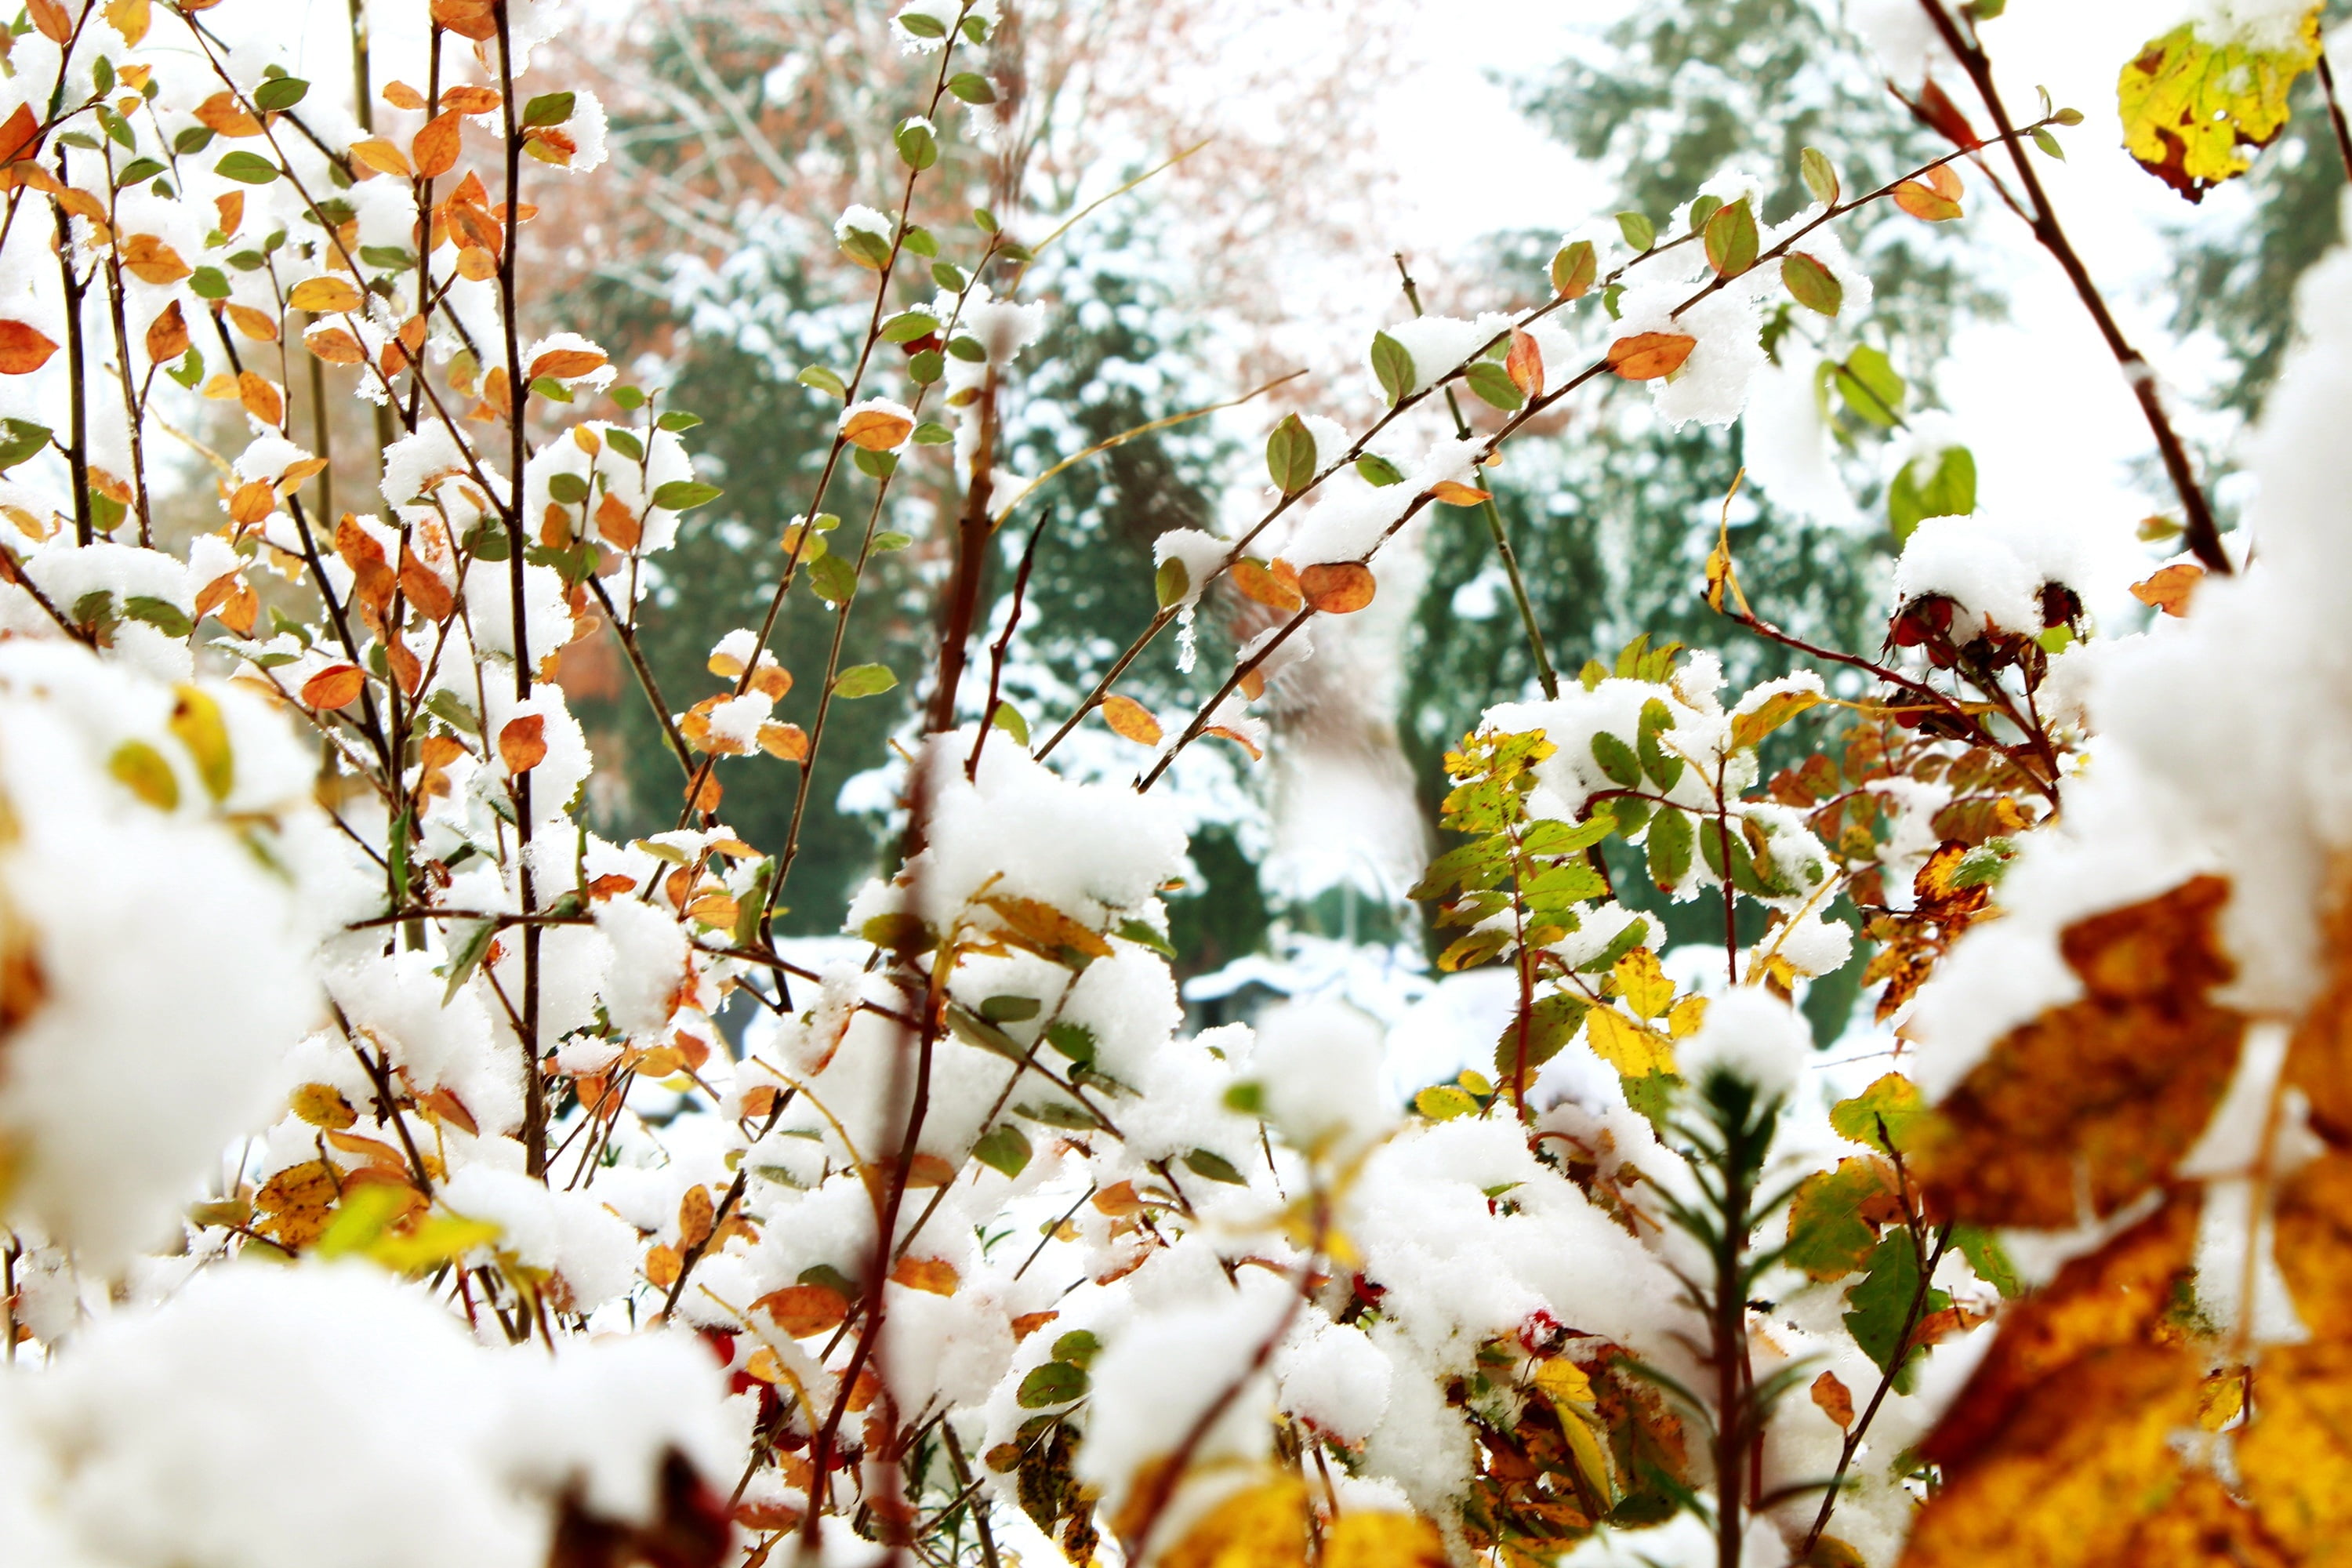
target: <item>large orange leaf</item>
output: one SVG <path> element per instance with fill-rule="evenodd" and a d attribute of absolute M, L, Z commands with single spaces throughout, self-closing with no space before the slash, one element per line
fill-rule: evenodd
<path fill-rule="evenodd" d="M 2163 1180 L 2204 1128 L 2237 1062 L 2246 1018 L 2208 1000 L 2208 993 L 2235 974 L 2212 927 L 2230 889 L 2220 878 L 2200 877 L 2155 899 L 2080 921 L 2063 933 L 2061 951 L 2085 987 L 2083 1000 L 2050 1010 L 2004 1037 L 1940 1107 L 1921 1139 L 1920 1172 L 1933 1204 L 1968 1223 L 2063 1228 L 2077 1223 L 2080 1202 L 2105 1216 Z"/>

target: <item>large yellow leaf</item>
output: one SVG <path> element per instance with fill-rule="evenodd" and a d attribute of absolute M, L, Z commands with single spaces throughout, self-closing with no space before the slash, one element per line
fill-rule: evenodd
<path fill-rule="evenodd" d="M 2065 1228 L 2076 1223 L 2084 1198 L 2099 1215 L 2110 1214 L 2164 1179 L 2204 1128 L 2238 1060 L 2245 1017 L 2206 998 L 2236 972 L 2212 929 L 2230 887 L 2218 877 L 2200 877 L 2158 898 L 2078 922 L 2063 934 L 2060 949 L 2085 988 L 2082 1001 L 2053 1008 L 2002 1037 L 1921 1130 L 1919 1168 L 1933 1202 L 1966 1223 Z"/>
<path fill-rule="evenodd" d="M 1305 1487 L 1295 1479 L 1285 1478 L 1251 1487 L 1227 1499 L 1207 1513 L 1160 1560 L 1164 1568 L 1305 1568 L 1307 1550 Z"/>
<path fill-rule="evenodd" d="M 1627 1078 L 1641 1078 L 1658 1073 L 1674 1073 L 1676 1069 L 1671 1041 L 1666 1036 L 1636 1024 L 1606 1005 L 1593 1007 L 1586 1016 L 1587 1039 L 1595 1054 Z"/>
<path fill-rule="evenodd" d="M 2122 71 L 2117 93 L 2127 148 L 2137 161 L 2191 202 L 2200 201 L 2205 191 L 2243 173 L 2251 164 L 2247 148 L 2260 149 L 2273 141 L 2288 118 L 2288 96 L 2294 81 L 2316 63 L 2319 48 L 2320 5 L 2313 5 L 2286 48 L 2268 52 L 2233 41 L 2218 47 L 2198 37 L 2197 24 L 2186 24 L 2150 43 Z"/>

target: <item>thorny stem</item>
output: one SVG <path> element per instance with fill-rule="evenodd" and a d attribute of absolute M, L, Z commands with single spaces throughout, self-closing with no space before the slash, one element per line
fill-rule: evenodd
<path fill-rule="evenodd" d="M 1964 34 L 1941 0 L 1919 0 L 1941 36 L 1969 78 L 2005 142 L 2032 208 L 2030 225 L 2035 237 L 2061 266 L 2116 359 L 2142 409 L 2185 514 L 2185 533 L 2191 550 L 2210 572 L 2225 576 L 2234 572 L 2207 498 L 2163 403 L 2153 367 L 2126 339 L 2061 224 L 1995 83 L 1989 57 L 1972 37 Z"/>
<path fill-rule="evenodd" d="M 509 8 L 501 0 L 495 7 L 504 136 L 506 230 L 498 272 L 509 398 L 509 448 L 511 497 L 507 516 L 516 701 L 530 700 L 532 678 L 525 584 L 527 533 L 522 514 L 526 460 L 525 420 L 530 389 L 523 377 L 518 332 L 516 271 L 522 218 L 519 183 L 522 144 L 516 118 Z M 527 924 L 522 932 L 523 998 L 520 1010 L 525 1105 L 524 1140 L 527 1174 L 543 1181 L 546 1173 L 546 1099 L 539 1056 L 541 930 Z M 516 863 L 520 904 L 525 913 L 536 910 L 532 856 L 533 817 L 530 773 L 527 770 L 513 776 L 519 846 Z"/>

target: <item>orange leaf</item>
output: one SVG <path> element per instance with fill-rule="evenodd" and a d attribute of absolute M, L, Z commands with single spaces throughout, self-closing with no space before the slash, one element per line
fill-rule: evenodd
<path fill-rule="evenodd" d="M 867 408 L 852 413 L 842 426 L 842 434 L 849 443 L 866 450 L 880 452 L 894 450 L 904 443 L 912 433 L 913 424 L 908 418 L 884 409 Z"/>
<path fill-rule="evenodd" d="M 1226 740 L 1239 745 L 1249 753 L 1253 761 L 1261 760 L 1263 753 L 1255 741 L 1244 733 L 1225 726 L 1211 724 L 1203 727 L 1202 734 Z"/>
<path fill-rule="evenodd" d="M 455 168 L 461 148 L 461 115 L 454 110 L 436 117 L 421 129 L 412 142 L 411 152 L 417 173 L 427 178 L 436 177 Z"/>
<path fill-rule="evenodd" d="M 952 1296 L 960 1284 L 960 1277 L 953 1266 L 942 1259 L 908 1257 L 901 1259 L 889 1274 L 892 1281 L 910 1289 L 943 1296 Z"/>
<path fill-rule="evenodd" d="M 193 111 L 198 121 L 225 139 L 258 136 L 263 131 L 261 121 L 246 110 L 232 91 L 225 90 L 212 94 Z"/>
<path fill-rule="evenodd" d="M 1666 332 L 1645 332 L 1621 339 L 1612 343 L 1605 358 L 1610 368 L 1622 378 L 1633 381 L 1644 381 L 1666 377 L 1681 368 L 1696 346 L 1696 339 L 1685 334 Z"/>
<path fill-rule="evenodd" d="M 37 152 L 38 145 L 38 122 L 28 104 L 21 104 L 0 126 L 0 166 Z"/>
<path fill-rule="evenodd" d="M 26 374 L 39 369 L 57 350 L 57 344 L 31 326 L 18 321 L 0 320 L 0 374 Z"/>
<path fill-rule="evenodd" d="M 343 708 L 359 699 L 364 688 L 365 675 L 355 666 L 345 662 L 329 666 L 309 678 L 300 690 L 300 700 L 308 707 L 320 711 Z"/>
<path fill-rule="evenodd" d="M 394 107 L 412 110 L 422 110 L 427 107 L 427 100 L 412 87 L 401 80 L 395 79 L 387 83 L 381 90 L 382 97 Z"/>
<path fill-rule="evenodd" d="M 592 374 L 607 363 L 607 356 L 601 352 L 572 349 L 554 349 L 541 353 L 533 360 L 526 374 L 527 381 L 545 376 L 559 380 L 573 379 Z"/>
<path fill-rule="evenodd" d="M 152 363 L 162 364 L 179 359 L 185 353 L 190 342 L 190 337 L 179 300 L 175 299 L 151 322 L 145 336 L 145 348 Z"/>
<path fill-rule="evenodd" d="M 488 249 L 477 246 L 467 246 L 460 248 L 457 258 L 456 268 L 459 276 L 470 281 L 486 281 L 497 274 L 498 258 Z"/>
<path fill-rule="evenodd" d="M 1117 734 L 1144 745 L 1158 746 L 1163 739 L 1163 731 L 1158 721 L 1141 704 L 1128 697 L 1114 694 L 1104 699 L 1100 708 L 1106 721 Z"/>
<path fill-rule="evenodd" d="M 1286 583 L 1282 574 L 1286 568 L 1280 562 L 1272 567 L 1253 558 L 1244 557 L 1235 562 L 1231 573 L 1235 586 L 1245 597 L 1286 614 L 1295 613 L 1304 604 L 1294 579 Z"/>
<path fill-rule="evenodd" d="M 1851 1430 L 1855 1414 L 1851 1393 L 1833 1373 L 1825 1371 L 1819 1375 L 1811 1385 L 1811 1392 L 1813 1402 L 1841 1430 Z"/>
<path fill-rule="evenodd" d="M 1898 184 L 1893 193 L 1894 200 L 1903 211 L 1924 221 L 1941 222 L 1956 219 L 1964 214 L 1959 202 L 1929 184 L 1915 180 Z M 1948 173 L 1940 169 L 1936 173 Z"/>
<path fill-rule="evenodd" d="M 823 1285 L 796 1284 L 761 1297 L 751 1304 L 755 1309 L 764 1310 L 784 1335 L 793 1339 L 803 1339 L 832 1331 L 846 1320 L 849 1303 L 839 1291 Z"/>
<path fill-rule="evenodd" d="M 408 603 L 436 625 L 446 620 L 455 611 L 455 597 L 446 584 L 412 552 L 404 547 L 398 578 L 400 587 Z"/>
<path fill-rule="evenodd" d="M 1472 506 L 1492 499 L 1492 491 L 1449 480 L 1443 480 L 1432 486 L 1429 493 L 1435 499 L 1447 504 L 1461 507 Z"/>
<path fill-rule="evenodd" d="M 430 0 L 430 13 L 433 20 L 440 26 L 480 44 L 497 37 L 496 0 Z"/>
<path fill-rule="evenodd" d="M 1524 395 L 1531 399 L 1539 396 L 1544 389 L 1545 373 L 1540 347 L 1533 337 L 1523 331 L 1514 330 L 1506 363 L 1506 371 L 1513 384 Z"/>
<path fill-rule="evenodd" d="M 314 328 L 304 335 L 303 342 L 310 353 L 324 363 L 343 365 L 362 363 L 366 357 L 364 348 L 352 333 L 341 327 L 324 326 Z"/>
<path fill-rule="evenodd" d="M 217 226 L 225 237 L 233 237 L 240 230 L 246 197 L 242 190 L 222 193 L 214 198 L 218 220 Z"/>
<path fill-rule="evenodd" d="M 544 717 L 538 714 L 527 714 L 509 721 L 500 730 L 498 751 L 509 773 L 521 774 L 537 766 L 546 757 L 548 749 L 544 737 Z"/>
<path fill-rule="evenodd" d="M 2186 616 L 2192 595 L 2206 574 L 2203 568 L 2193 563 L 2179 563 L 2160 569 L 2146 580 L 2132 585 L 2131 592 L 2139 601 L 2175 617 Z"/>
<path fill-rule="evenodd" d="M 395 144 L 383 138 L 370 137 L 352 143 L 349 151 L 352 160 L 363 166 L 383 174 L 404 178 L 413 177 L 414 170 L 407 158 Z"/>
<path fill-rule="evenodd" d="M 1376 594 L 1376 581 L 1368 567 L 1355 562 L 1311 564 L 1300 573 L 1300 586 L 1306 605 L 1320 613 L 1337 615 L 1354 613 L 1370 605 Z"/>
<path fill-rule="evenodd" d="M 278 499 L 275 488 L 268 479 L 254 479 L 238 487 L 229 498 L 228 510 L 231 520 L 241 525 L 250 525 L 263 521 L 275 511 Z"/>
<path fill-rule="evenodd" d="M 247 413 L 266 425 L 274 427 L 281 426 L 284 416 L 284 405 L 282 395 L 275 384 L 255 372 L 247 371 L 239 374 L 237 380 L 239 401 Z"/>
<path fill-rule="evenodd" d="M 276 318 L 257 309 L 240 304 L 231 303 L 223 307 L 231 322 L 241 334 L 257 342 L 273 342 L 279 339 L 279 328 Z"/>
<path fill-rule="evenodd" d="M 759 744 L 765 752 L 782 760 L 804 763 L 808 757 L 809 743 L 807 735 L 797 724 L 772 722 L 762 723 L 758 732 Z"/>
<path fill-rule="evenodd" d="M 682 1247 L 690 1248 L 703 1245 L 710 1237 L 715 1224 L 715 1206 L 707 1186 L 698 1184 L 688 1188 L 682 1196 L 678 1213 L 678 1229 Z"/>
<path fill-rule="evenodd" d="M 478 1126 L 473 1115 L 458 1098 L 447 1088 L 437 1088 L 418 1097 L 419 1107 L 434 1119 L 446 1122 L 461 1130 L 470 1136 L 478 1136 Z"/>
<path fill-rule="evenodd" d="M 73 37 L 74 28 L 72 20 L 58 0 L 26 0 L 26 8 L 37 30 L 50 41 L 62 45 L 67 43 Z"/>
<path fill-rule="evenodd" d="M 499 108 L 503 100 L 498 89 L 480 85 L 462 84 L 446 89 L 439 100 L 443 110 L 453 110 L 467 115 L 486 114 Z"/>
<path fill-rule="evenodd" d="M 154 236 L 142 234 L 130 237 L 122 245 L 121 258 L 123 267 L 142 281 L 156 285 L 167 285 L 192 275 L 192 270 L 175 250 Z"/>
<path fill-rule="evenodd" d="M 359 288 L 347 279 L 330 275 L 322 275 L 298 281 L 289 292 L 288 300 L 295 308 L 315 314 L 348 312 L 361 309 L 364 297 Z"/>

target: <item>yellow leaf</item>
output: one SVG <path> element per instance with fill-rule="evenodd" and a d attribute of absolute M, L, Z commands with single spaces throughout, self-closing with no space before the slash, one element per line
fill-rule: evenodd
<path fill-rule="evenodd" d="M 1201 1520 L 1160 1560 L 1163 1568 L 1303 1568 L 1307 1561 L 1307 1503 L 1304 1485 L 1297 1479 L 1284 1478 L 1251 1487 L 1225 1500 Z M 1154 1489 L 1139 1484 L 1133 1490 L 1143 1492 Z"/>
<path fill-rule="evenodd" d="M 1423 1115 L 1433 1121 L 1444 1121 L 1465 1115 L 1475 1114 L 1478 1109 L 1476 1101 L 1463 1089 L 1448 1085 L 1440 1085 L 1422 1089 L 1414 1098 L 1414 1107 Z"/>
<path fill-rule="evenodd" d="M 110 774 L 149 805 L 164 811 L 175 809 L 179 800 L 178 779 L 163 755 L 148 743 L 133 739 L 123 742 L 115 751 L 108 763 Z"/>
<path fill-rule="evenodd" d="M 142 234 L 131 236 L 121 247 L 121 261 L 124 268 L 142 280 L 154 285 L 165 285 L 191 276 L 192 270 L 174 249 L 156 237 Z"/>
<path fill-rule="evenodd" d="M 1609 1006 L 1595 1006 L 1587 1014 L 1585 1023 L 1588 1042 L 1595 1054 L 1627 1078 L 1643 1078 L 1656 1073 L 1672 1073 L 1676 1070 L 1672 1045 L 1667 1037 L 1635 1023 Z"/>
<path fill-rule="evenodd" d="M 846 1320 L 850 1303 L 837 1291 L 824 1285 L 798 1284 L 771 1293 L 754 1301 L 753 1308 L 765 1310 L 780 1331 L 790 1338 L 803 1339 L 832 1331 Z"/>
<path fill-rule="evenodd" d="M 1112 950 L 1104 936 L 1042 901 L 1001 895 L 980 900 L 1003 921 L 1002 934 L 1009 941 L 1047 958 L 1055 958 L 1066 949 L 1095 958 L 1112 957 Z"/>
<path fill-rule="evenodd" d="M 412 177 L 414 171 L 407 158 L 394 143 L 381 138 L 367 138 L 352 143 L 349 151 L 354 161 L 377 172 L 403 178 Z"/>
<path fill-rule="evenodd" d="M 331 1085 L 314 1082 L 303 1085 L 291 1096 L 291 1109 L 299 1119 L 313 1126 L 339 1131 L 350 1128 L 357 1121 L 357 1114 L 341 1092 Z"/>
<path fill-rule="evenodd" d="M 2168 616 L 2185 616 L 2194 592 L 2205 575 L 2204 568 L 2191 563 L 2182 563 L 2163 567 L 2147 578 L 2131 586 L 2132 595 L 2142 603 L 2159 609 Z"/>
<path fill-rule="evenodd" d="M 901 1259 L 889 1273 L 892 1281 L 908 1289 L 942 1296 L 952 1296 L 960 1286 L 960 1275 L 952 1265 L 939 1258 L 908 1258 Z"/>
<path fill-rule="evenodd" d="M 1824 699 L 1818 693 L 1801 689 L 1774 692 L 1753 710 L 1738 713 L 1733 719 L 1732 738 L 1734 748 L 1748 748 L 1757 746 L 1763 739 L 1796 715 L 1820 703 Z"/>
<path fill-rule="evenodd" d="M 1415 1515 L 1384 1511 L 1344 1514 L 1330 1525 L 1322 1542 L 1322 1568 L 1444 1568 L 1449 1561 L 1441 1534 L 1432 1523 Z"/>
<path fill-rule="evenodd" d="M 226 798 L 234 785 L 234 757 L 226 728 L 215 700 L 198 688 L 184 685 L 175 688 L 176 703 L 168 726 L 196 763 L 199 776 L 215 802 Z"/>
<path fill-rule="evenodd" d="M 1558 1356 L 1540 1363 L 1533 1378 L 1534 1385 L 1555 1402 L 1570 1404 L 1590 1405 L 1594 1402 L 1594 1394 L 1589 1378 L 1574 1363 L 1564 1356 Z"/>
<path fill-rule="evenodd" d="M 1113 694 L 1103 699 L 1101 709 L 1105 721 L 1115 732 L 1139 744 L 1157 746 L 1162 742 L 1163 731 L 1156 719 L 1141 704 L 1128 697 Z"/>
<path fill-rule="evenodd" d="M 2321 6 L 2313 5 L 2286 48 L 2268 52 L 2235 41 L 2218 47 L 2200 39 L 2192 22 L 2148 43 L 2119 75 L 2118 103 L 2127 149 L 2139 163 L 2191 202 L 2200 201 L 2206 191 L 2242 174 L 2251 165 L 2247 148 L 2260 149 L 2274 140 L 2288 119 L 2291 87 L 2319 59 Z"/>
<path fill-rule="evenodd" d="M 348 312 L 360 309 L 364 298 L 361 290 L 346 278 L 326 275 L 303 279 L 293 286 L 287 298 L 293 307 L 314 314 Z"/>
<path fill-rule="evenodd" d="M 1612 973 L 1622 995 L 1638 1018 L 1650 1021 L 1664 1015 L 1674 1001 L 1675 984 L 1664 975 L 1656 955 L 1646 947 L 1636 947 L 1619 959 Z"/>
<path fill-rule="evenodd" d="M 1673 1039 L 1685 1039 L 1703 1026 L 1708 1001 L 1705 996 L 1693 995 L 1685 998 L 1674 1005 L 1667 1015 L 1668 1033 Z"/>
<path fill-rule="evenodd" d="M 1463 507 L 1473 506 L 1492 499 L 1492 491 L 1449 480 L 1443 480 L 1432 486 L 1429 493 L 1435 499 L 1449 505 Z"/>
<path fill-rule="evenodd" d="M 913 431 L 913 421 L 900 415 L 882 408 L 865 408 L 849 413 L 842 426 L 842 435 L 850 444 L 869 451 L 885 452 L 894 450 L 905 443 Z"/>
<path fill-rule="evenodd" d="M 104 9 L 105 17 L 122 37 L 126 45 L 135 47 L 142 42 L 151 26 L 151 0 L 107 0 Z"/>

